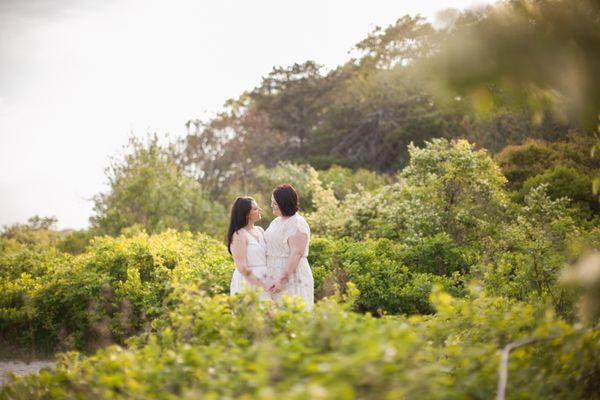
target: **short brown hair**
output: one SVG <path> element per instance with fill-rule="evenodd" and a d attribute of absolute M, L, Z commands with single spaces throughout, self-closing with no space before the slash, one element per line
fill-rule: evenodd
<path fill-rule="evenodd" d="M 276 187 L 273 191 L 273 196 L 283 216 L 291 216 L 295 214 L 298 210 L 299 200 L 298 195 L 295 189 L 291 185 L 287 184 L 283 184 Z"/>

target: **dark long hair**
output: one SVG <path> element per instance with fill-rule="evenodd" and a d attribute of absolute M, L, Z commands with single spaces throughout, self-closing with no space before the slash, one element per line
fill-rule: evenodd
<path fill-rule="evenodd" d="M 248 224 L 249 214 L 252 208 L 252 204 L 255 200 L 251 197 L 246 196 L 236 198 L 231 208 L 230 215 L 230 221 L 227 236 L 227 244 L 228 250 L 231 254 L 230 246 L 231 246 L 234 233 Z"/>

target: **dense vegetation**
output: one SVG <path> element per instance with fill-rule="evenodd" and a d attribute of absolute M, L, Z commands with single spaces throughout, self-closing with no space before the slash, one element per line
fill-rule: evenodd
<path fill-rule="evenodd" d="M 326 74 L 314 61 L 274 69 L 259 86 L 228 102 L 224 111 L 211 121 L 190 121 L 185 139 L 162 147 L 157 138 L 132 139 L 126 153 L 108 168 L 109 191 L 96 195 L 91 229 L 57 233 L 53 218 L 32 217 L 27 223 L 4 227 L 0 233 L 0 341 L 4 348 L 20 347 L 32 353 L 62 350 L 55 370 L 16 380 L 0 390 L 0 399 L 124 398 L 410 398 L 490 398 L 496 395 L 502 348 L 514 342 L 524 344 L 509 353 L 507 398 L 600 398 L 600 204 L 596 187 L 600 178 L 600 160 L 591 150 L 599 146 L 589 122 L 592 109 L 598 115 L 596 83 L 589 83 L 598 58 L 590 51 L 568 64 L 565 59 L 597 42 L 599 8 L 593 1 L 513 1 L 478 11 L 443 13 L 447 24 L 436 29 L 421 18 L 404 17 L 386 29 L 378 28 L 356 46 L 356 57 Z M 227 287 L 234 267 L 223 243 L 227 207 L 236 195 L 252 194 L 265 211 L 262 225 L 272 218 L 267 208 L 272 187 L 290 181 L 301 193 L 301 208 L 313 231 L 309 259 L 315 280 L 316 307 L 313 313 L 289 298 L 282 305 L 259 301 L 253 292 L 230 298 Z M 524 54 L 517 38 L 540 50 L 532 54 L 540 77 L 515 61 Z M 582 82 L 566 88 L 550 63 L 578 72 Z M 477 61 L 480 55 L 506 63 L 465 62 L 465 53 Z M 469 80 L 454 66 L 461 61 Z M 464 55 L 455 46 L 461 40 L 465 45 Z"/>
<path fill-rule="evenodd" d="M 600 332 L 579 333 L 552 314 L 539 311 L 529 304 L 481 295 L 458 301 L 443 293 L 435 293 L 432 298 L 438 312 L 432 317 L 395 317 L 376 319 L 368 315 L 348 311 L 349 303 L 338 304 L 334 299 L 323 300 L 312 314 L 292 302 L 275 309 L 250 295 L 232 299 L 225 296 L 208 297 L 195 289 L 179 293 L 180 305 L 155 323 L 155 332 L 131 340 L 127 348 L 109 347 L 86 359 L 73 352 L 60 358 L 58 370 L 27 378 L 6 388 L 1 397 L 20 399 L 43 398 L 237 398 L 417 398 L 490 398 L 494 396 L 498 361 L 498 349 L 510 342 L 527 336 L 544 337 L 551 334 L 571 335 L 564 339 L 519 349 L 512 355 L 508 392 L 511 398 L 588 398 L 597 394 L 599 373 L 597 358 Z"/>
<path fill-rule="evenodd" d="M 0 254 L 2 268 L 0 278 L 1 296 L 0 319 L 1 335 L 4 342 L 40 350 L 49 349 L 81 349 L 92 350 L 111 343 L 122 343 L 124 339 L 147 328 L 152 320 L 164 312 L 164 302 L 175 286 L 183 283 L 204 289 L 209 294 L 227 291 L 232 267 L 229 255 L 222 244 L 204 235 L 169 231 L 151 237 L 142 232 L 116 238 L 106 236 L 94 238 L 86 252 L 75 257 L 50 247 L 33 249 L 26 246 Z"/>
<path fill-rule="evenodd" d="M 305 212 L 318 236 L 312 240 L 310 259 L 315 279 L 318 304 L 314 315 L 291 301 L 282 306 L 258 303 L 255 296 L 227 297 L 228 283 L 233 266 L 223 244 L 202 234 L 169 230 L 151 236 L 134 226 L 115 238 L 106 235 L 93 238 L 83 253 L 75 256 L 60 250 L 66 239 L 40 239 L 51 235 L 50 221 L 31 220 L 29 225 L 5 229 L 3 239 L 0 317 L 4 342 L 39 349 L 78 349 L 88 352 L 105 347 L 89 358 L 72 352 L 61 358 L 59 369 L 6 386 L 2 395 L 7 398 L 117 397 L 193 397 L 199 393 L 220 397 L 370 397 L 492 397 L 499 363 L 498 350 L 512 341 L 528 338 L 560 337 L 516 350 L 510 359 L 510 397 L 524 396 L 570 398 L 595 394 L 600 376 L 598 331 L 581 329 L 596 322 L 594 284 L 567 285 L 559 283 L 563 266 L 578 257 L 584 248 L 600 247 L 600 229 L 569 198 L 548 196 L 546 182 L 530 188 L 522 202 L 510 199 L 501 170 L 484 150 L 476 150 L 467 142 L 435 139 L 421 148 L 409 147 L 410 163 L 397 175 L 397 181 L 368 190 L 361 187 L 338 198 L 311 167 L 283 164 L 274 171 L 287 172 L 305 186 L 313 205 Z M 575 308 L 578 298 L 588 302 L 586 307 Z"/>

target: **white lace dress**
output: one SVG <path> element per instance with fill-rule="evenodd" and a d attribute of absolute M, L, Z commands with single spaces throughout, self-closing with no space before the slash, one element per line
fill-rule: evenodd
<path fill-rule="evenodd" d="M 242 233 L 247 239 L 247 250 L 246 254 L 248 266 L 256 277 L 263 282 L 267 279 L 266 254 L 266 245 L 264 237 L 264 232 L 261 227 L 255 227 L 261 232 L 261 236 L 258 241 L 254 236 L 244 229 L 240 229 L 238 232 Z M 242 274 L 236 268 L 232 275 L 230 286 L 230 295 L 233 296 L 237 293 L 242 291 L 247 288 L 257 289 L 256 287 L 246 280 Z M 261 299 L 269 299 L 272 297 L 264 290 L 261 295 Z"/>
<path fill-rule="evenodd" d="M 265 236 L 267 247 L 267 283 L 272 284 L 277 282 L 286 266 L 290 255 L 290 250 L 288 242 L 289 237 L 299 232 L 304 233 L 308 235 L 308 241 L 302 257 L 296 270 L 290 277 L 283 291 L 277 294 L 272 295 L 274 300 L 278 300 L 285 294 L 292 296 L 297 296 L 305 301 L 307 308 L 311 309 L 314 304 L 314 282 L 312 273 L 307 258 L 309 250 L 310 234 L 310 229 L 307 223 L 303 217 L 297 213 L 283 221 L 280 216 L 273 220 L 265 232 Z"/>

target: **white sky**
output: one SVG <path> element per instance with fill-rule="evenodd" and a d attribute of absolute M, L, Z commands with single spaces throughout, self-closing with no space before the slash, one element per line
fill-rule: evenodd
<path fill-rule="evenodd" d="M 173 138 L 185 134 L 185 121 L 194 118 L 206 119 L 218 111 L 226 100 L 254 87 L 275 66 L 285 66 L 311 59 L 331 69 L 349 59 L 348 51 L 378 25 L 387 26 L 405 14 L 420 14 L 432 19 L 436 11 L 450 7 L 459 9 L 490 1 L 482 0 L 412 1 L 373 0 L 367 1 L 329 0 L 293 2 L 280 0 L 238 1 L 66 0 L 0 0 L 0 225 L 23 223 L 33 215 L 58 217 L 58 228 L 84 228 L 92 214 L 92 196 L 107 189 L 104 169 L 108 166 L 110 157 L 118 154 L 132 133 L 138 137 L 153 132 Z"/>

